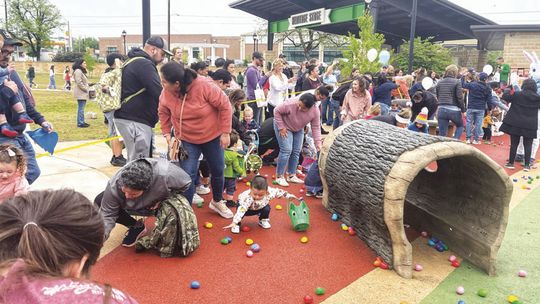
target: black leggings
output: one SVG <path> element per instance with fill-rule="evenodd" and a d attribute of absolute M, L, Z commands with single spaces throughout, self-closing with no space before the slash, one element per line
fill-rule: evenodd
<path fill-rule="evenodd" d="M 524 157 L 525 165 L 529 167 L 530 163 L 533 138 L 523 137 L 524 153 Z M 509 163 L 513 164 L 515 159 L 516 154 L 520 139 L 521 136 L 514 135 L 510 135 L 511 141 L 509 160 Z"/>
<path fill-rule="evenodd" d="M 126 210 L 120 208 L 119 211 L 118 217 L 116 221 L 116 223 L 123 225 L 129 228 L 133 226 L 137 223 L 136 219 L 129 215 L 126 211 Z M 104 193 L 104 191 L 99 194 L 98 194 L 94 200 L 94 204 L 98 206 L 99 207 L 101 207 L 101 203 Z"/>
<path fill-rule="evenodd" d="M 200 161 L 199 166 L 199 170 L 202 176 L 202 177 L 206 178 L 210 177 L 210 169 L 208 163 L 206 159 L 204 159 Z"/>

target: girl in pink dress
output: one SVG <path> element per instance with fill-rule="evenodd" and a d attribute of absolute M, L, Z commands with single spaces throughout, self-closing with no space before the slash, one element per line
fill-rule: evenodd
<path fill-rule="evenodd" d="M 28 190 L 29 184 L 25 177 L 25 173 L 27 165 L 25 156 L 21 150 L 13 145 L 5 144 L 0 144 L 0 203 L 13 196 L 26 194 Z"/>

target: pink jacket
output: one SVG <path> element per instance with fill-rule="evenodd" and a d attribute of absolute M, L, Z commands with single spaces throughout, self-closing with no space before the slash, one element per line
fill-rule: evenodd
<path fill-rule="evenodd" d="M 172 126 L 175 129 L 175 137 L 193 144 L 201 144 L 209 142 L 224 133 L 230 133 L 232 126 L 232 108 L 228 98 L 221 89 L 214 84 L 210 78 L 205 78 L 198 76 L 190 85 L 187 92 L 183 112 L 183 117 L 181 118 L 181 113 L 182 103 L 184 96 L 177 96 L 164 89 L 160 95 L 158 111 L 162 132 L 164 134 L 170 134 Z"/>
<path fill-rule="evenodd" d="M 310 122 L 314 141 L 319 145 L 321 142 L 320 115 L 319 108 L 314 105 L 307 111 L 299 111 L 298 104 L 299 96 L 288 100 L 276 107 L 274 111 L 274 122 L 280 130 L 281 129 L 285 128 L 290 131 L 297 132 L 304 129 L 304 128 Z M 277 133 L 276 136 L 280 136 Z"/>
<path fill-rule="evenodd" d="M 26 178 L 17 173 L 15 173 L 9 178 L 5 180 L 0 179 L 0 204 L 7 199 L 19 195 L 23 195 L 28 192 L 29 184 Z"/>
<path fill-rule="evenodd" d="M 344 100 L 341 115 L 345 115 L 344 122 L 347 122 L 360 119 L 367 115 L 369 109 L 372 103 L 372 99 L 370 93 L 366 90 L 363 97 L 357 94 L 353 93 L 352 89 L 349 89 L 346 94 Z"/>

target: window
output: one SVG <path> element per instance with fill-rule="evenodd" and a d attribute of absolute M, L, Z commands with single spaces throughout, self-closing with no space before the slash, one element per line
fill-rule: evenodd
<path fill-rule="evenodd" d="M 107 47 L 107 55 L 115 53 L 118 53 L 118 50 L 116 46 L 112 46 L 114 47 Z"/>

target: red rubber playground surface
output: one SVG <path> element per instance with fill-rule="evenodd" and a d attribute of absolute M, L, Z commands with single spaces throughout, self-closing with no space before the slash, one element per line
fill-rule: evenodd
<path fill-rule="evenodd" d="M 201 238 L 201 247 L 188 257 L 162 258 L 155 252 L 135 253 L 133 248 L 124 248 L 120 246 L 101 259 L 93 269 L 93 280 L 105 282 L 128 293 L 141 303 L 302 303 L 304 295 L 311 295 L 316 303 L 337 292 L 373 269 L 374 254 L 358 237 L 350 235 L 340 227 L 341 221 L 331 221 L 331 215 L 316 198 L 305 198 L 310 210 L 310 228 L 305 232 L 295 232 L 288 216 L 285 198 L 271 201 L 272 210 L 270 216 L 272 227 L 269 231 L 259 227 L 257 217 L 246 217 L 242 223 L 252 230 L 235 235 L 221 228 L 231 222 L 210 211 L 207 205 L 200 209 L 195 207 Z M 483 144 L 475 146 L 487 154 L 500 164 L 504 164 L 508 155 L 509 141 L 507 136 L 494 137 L 496 146 Z M 246 257 L 246 251 L 250 248 L 244 243 L 249 237 L 261 246 L 261 251 L 250 258 Z M 285 190 L 302 197 L 300 185 L 292 185 Z M 275 167 L 263 167 L 262 174 L 274 175 Z M 234 240 L 228 245 L 222 245 L 219 241 L 228 235 Z M 197 290 L 189 288 L 192 280 L 199 281 L 201 287 Z M 324 287 L 325 295 L 315 295 L 316 287 Z M 248 188 L 244 183 L 239 183 L 237 194 Z M 413 231 L 409 231 L 409 241 L 418 235 Z M 205 222 L 212 222 L 213 229 L 204 228 Z M 304 235 L 310 240 L 306 243 L 299 242 Z M 277 203 L 283 206 L 282 210 L 276 210 Z M 209 201 L 211 195 L 206 195 L 204 200 Z M 152 218 L 146 224 L 152 226 Z"/>

